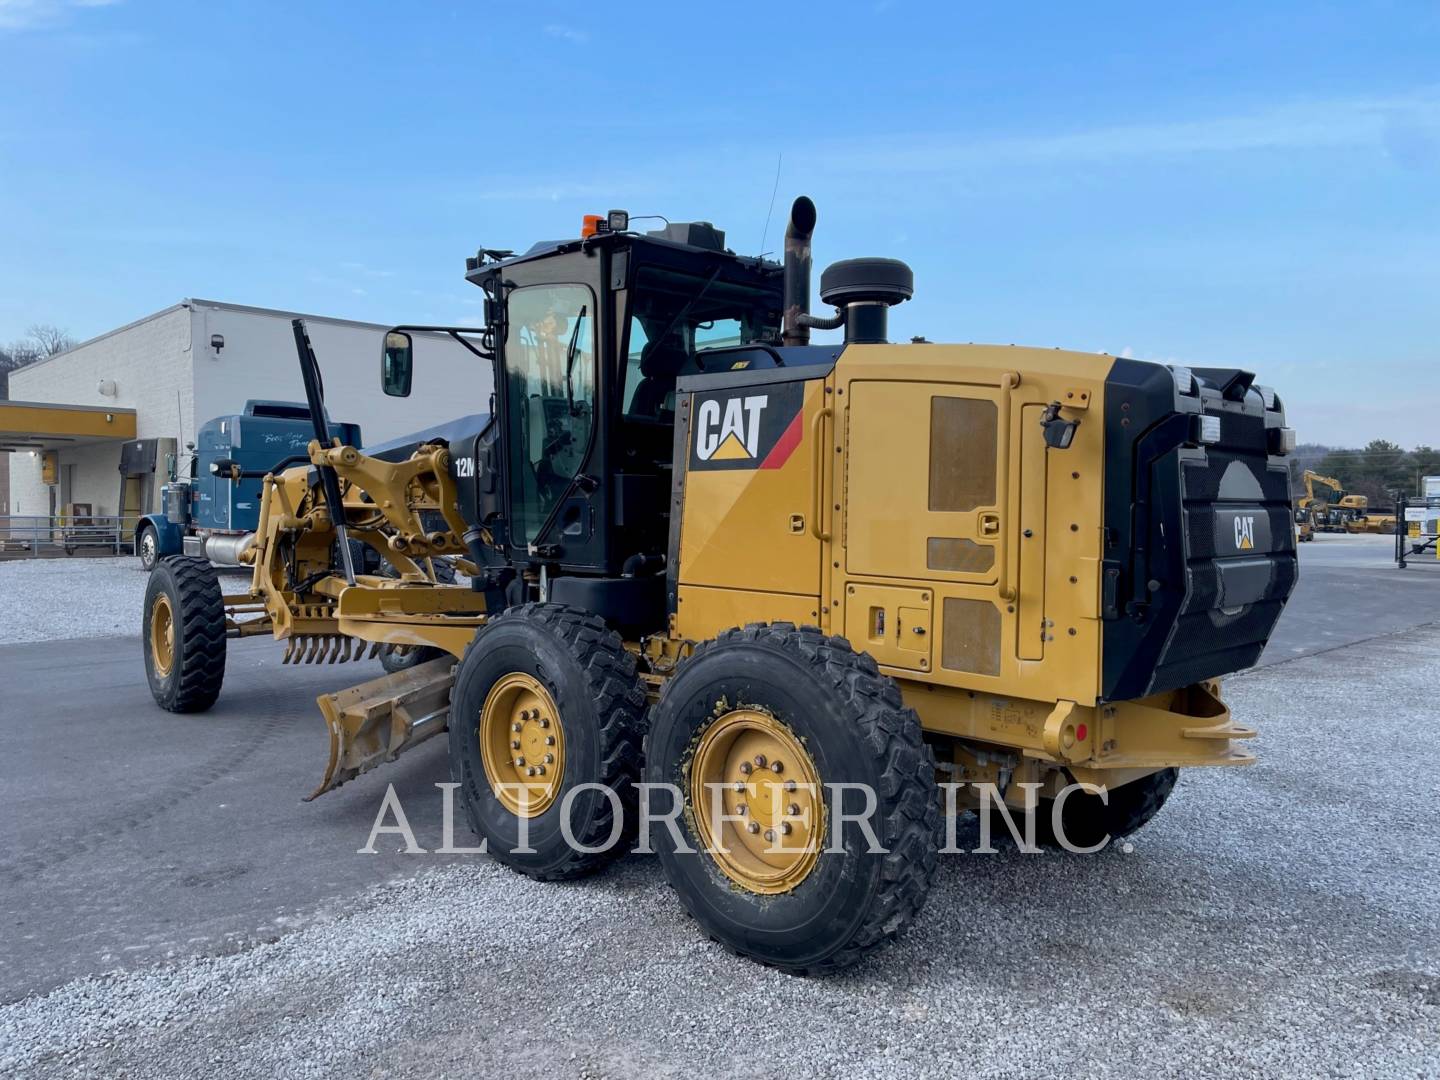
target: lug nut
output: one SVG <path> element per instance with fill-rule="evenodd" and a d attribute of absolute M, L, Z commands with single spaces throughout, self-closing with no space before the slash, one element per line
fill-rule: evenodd
<path fill-rule="evenodd" d="M 744 782 L 738 781 L 733 784 L 732 790 L 737 793 L 741 793 L 745 792 L 747 786 Z"/>
<path fill-rule="evenodd" d="M 526 769 L 526 776 L 532 777 L 536 775 L 536 768 L 532 766 Z"/>
<path fill-rule="evenodd" d="M 519 739 L 511 740 L 510 745 L 512 749 L 518 749 L 521 747 L 521 743 Z"/>
<path fill-rule="evenodd" d="M 754 758 L 754 765 L 757 767 L 762 768 L 766 767 L 767 760 L 764 754 L 757 754 Z"/>
<path fill-rule="evenodd" d="M 783 764 L 778 761 L 774 761 L 769 765 L 771 772 L 778 774 L 783 771 Z"/>
<path fill-rule="evenodd" d="M 526 763 L 523 756 L 517 756 L 514 760 L 515 765 L 518 767 L 524 767 Z"/>
<path fill-rule="evenodd" d="M 792 793 L 797 790 L 797 784 L 795 780 L 790 779 L 784 782 L 784 790 L 788 793 Z"/>
<path fill-rule="evenodd" d="M 748 806 L 745 804 L 739 804 L 737 807 L 737 814 L 743 817 L 748 814 Z"/>
<path fill-rule="evenodd" d="M 523 709 L 520 715 L 521 721 L 528 721 L 530 718 L 530 709 Z"/>
<path fill-rule="evenodd" d="M 776 832 L 772 829 L 767 829 L 764 834 L 764 838 L 767 842 L 772 843 L 776 840 Z"/>
<path fill-rule="evenodd" d="M 752 771 L 752 766 L 748 761 L 740 763 L 739 770 L 742 775 L 749 775 Z"/>
<path fill-rule="evenodd" d="M 544 744 L 548 746 L 553 746 L 556 742 L 555 737 L 552 735 L 545 736 Z"/>
<path fill-rule="evenodd" d="M 548 728 L 550 724 L 549 717 L 539 717 L 537 709 L 537 715 L 539 726 L 543 729 Z"/>
<path fill-rule="evenodd" d="M 544 776 L 546 771 L 544 765 L 540 765 L 535 767 L 535 774 L 538 776 Z"/>
<path fill-rule="evenodd" d="M 794 803 L 790 803 L 787 807 L 787 814 L 794 816 L 798 816 L 800 813 L 800 807 Z"/>
<path fill-rule="evenodd" d="M 779 832 L 783 835 L 789 835 L 793 829 L 789 822 L 781 822 L 779 826 Z"/>
<path fill-rule="evenodd" d="M 552 753 L 545 754 L 543 759 L 546 764 L 553 764 L 555 759 Z"/>
<path fill-rule="evenodd" d="M 518 721 L 511 724 L 512 732 L 519 733 L 522 729 L 522 723 Z"/>
<path fill-rule="evenodd" d="M 752 834 L 760 833 L 760 825 L 752 820 L 747 826 L 747 831 Z"/>

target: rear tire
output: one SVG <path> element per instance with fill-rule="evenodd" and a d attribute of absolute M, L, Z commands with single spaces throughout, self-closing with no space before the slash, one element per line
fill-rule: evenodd
<path fill-rule="evenodd" d="M 459 786 L 471 827 L 497 861 L 538 880 L 565 880 L 593 872 L 626 852 L 635 833 L 637 812 L 635 783 L 640 771 L 641 736 L 646 699 L 634 658 L 600 618 L 559 604 L 531 604 L 509 609 L 480 628 L 459 666 L 451 704 L 449 727 L 451 777 Z M 512 770 L 507 730 L 501 743 L 506 757 L 487 752 L 486 717 L 501 695 L 512 692 L 521 685 L 519 704 L 537 704 L 542 717 L 525 719 L 515 739 L 522 742 L 520 770 Z M 529 783 L 524 771 L 549 749 L 559 760 L 548 765 L 557 775 L 534 779 L 536 813 L 523 816 L 503 800 L 490 778 L 505 783 Z M 565 837 L 561 817 L 568 809 L 570 833 L 578 846 L 600 850 L 576 851 Z M 594 786 L 572 795 L 578 786 L 597 784 L 615 793 L 615 802 Z M 559 746 L 542 745 L 548 734 L 556 738 Z M 520 843 L 522 821 L 527 827 L 524 845 Z"/>
<path fill-rule="evenodd" d="M 149 578 L 145 595 L 142 638 L 147 679 L 157 704 L 169 711 L 180 713 L 205 711 L 217 700 L 223 682 L 226 657 L 226 627 L 223 600 L 217 572 L 207 559 L 184 556 L 172 556 L 161 559 Z"/>
<path fill-rule="evenodd" d="M 933 759 L 922 739 L 919 719 L 872 657 L 854 652 L 848 642 L 813 628 L 775 622 L 731 630 L 700 646 L 664 688 L 646 739 L 646 783 L 675 785 L 685 795 L 685 812 L 675 819 L 683 846 L 663 823 L 654 825 L 651 838 L 668 879 L 686 908 L 710 937 L 739 954 L 799 974 L 828 972 L 844 968 L 903 933 L 922 907 L 937 870 L 939 811 Z M 847 819 L 834 843 L 837 783 L 866 784 L 878 802 L 869 822 L 883 851 L 872 852 L 861 823 Z M 748 801 L 726 809 L 747 823 L 712 826 L 696 800 L 713 800 L 708 784 Z M 810 862 L 759 850 L 778 829 Z M 844 792 L 847 815 L 864 811 L 860 791 Z M 820 807 L 799 797 L 817 777 Z M 751 725 L 736 739 L 725 733 L 738 723 Z M 748 757 L 768 739 L 773 753 Z M 787 780 L 797 774 L 806 778 L 797 790 Z M 671 808 L 651 807 L 656 820 Z M 710 854 L 723 847 L 733 854 Z"/>
<path fill-rule="evenodd" d="M 1093 848 L 1108 836 L 1112 842 L 1131 835 L 1149 822 L 1161 809 L 1169 797 L 1178 779 L 1178 768 L 1166 768 L 1108 791 L 1108 802 L 1102 802 L 1099 796 L 1076 790 L 1068 796 L 1062 808 L 1062 828 L 1070 845 L 1081 848 Z M 1053 800 L 1040 800 L 1037 807 L 1036 837 L 1038 843 L 1050 847 L 1063 847 L 1053 828 Z"/>

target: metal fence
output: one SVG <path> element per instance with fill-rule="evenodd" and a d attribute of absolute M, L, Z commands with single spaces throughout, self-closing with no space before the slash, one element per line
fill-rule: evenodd
<path fill-rule="evenodd" d="M 40 516 L 0 515 L 0 558 L 29 558 L 103 554 L 125 555 L 134 553 L 133 538 L 137 519 L 136 515 L 118 516 Z"/>

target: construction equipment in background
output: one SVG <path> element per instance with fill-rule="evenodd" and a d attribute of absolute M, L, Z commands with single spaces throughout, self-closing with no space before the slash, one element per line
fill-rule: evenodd
<path fill-rule="evenodd" d="M 650 835 L 668 880 L 703 930 L 740 953 L 795 972 L 840 969 L 903 931 L 923 903 L 937 867 L 938 777 L 962 783 L 960 809 L 983 807 L 983 784 L 1013 806 L 1037 799 L 1040 836 L 1087 846 L 1138 829 L 1160 809 L 1183 767 L 1250 764 L 1250 727 L 1232 719 L 1217 680 L 1256 662 L 1297 579 L 1289 474 L 1294 438 L 1278 396 L 1239 368 L 1186 368 L 1046 348 L 887 343 L 888 309 L 912 297 L 912 271 L 893 259 L 851 259 L 825 269 L 819 291 L 834 316 L 809 313 L 813 203 L 801 197 L 791 210 L 783 264 L 732 253 L 710 223 L 674 223 L 642 235 L 622 210 L 586 218 L 580 236 L 514 253 L 482 248 L 465 273 L 484 293 L 484 322 L 477 328 L 398 327 L 385 338 L 380 379 L 386 394 L 409 394 L 417 331 L 446 332 L 494 368 L 494 413 L 467 416 L 364 452 L 334 437 L 325 413 L 318 365 L 301 321 L 294 330 L 313 432 L 304 465 L 263 469 L 217 459 L 216 474 L 262 481 L 258 526 L 234 557 L 253 570 L 248 589 L 225 596 L 209 562 L 162 558 L 146 590 L 144 662 L 156 702 L 178 713 L 208 709 L 221 690 L 227 637 L 266 634 L 285 641 L 287 662 L 345 662 L 392 643 L 437 649 L 442 658 L 320 698 L 332 749 L 315 797 L 448 728 L 451 773 L 470 823 L 497 860 L 541 880 L 576 877 L 630 848 L 642 778 L 656 800 L 680 792 Z M 470 587 L 434 582 L 419 563 L 452 556 Z M 397 567 L 393 579 L 357 567 L 352 544 L 370 548 Z M 843 343 L 811 344 L 811 328 L 844 329 Z M 1108 799 L 1066 790 L 1073 780 L 1108 786 Z"/>
<path fill-rule="evenodd" d="M 1296 501 L 1298 523 L 1303 512 L 1313 532 L 1388 534 L 1395 531 L 1396 516 L 1392 513 L 1371 513 L 1367 496 L 1347 493 L 1337 479 L 1306 470 L 1303 475 L 1306 494 Z"/>
<path fill-rule="evenodd" d="M 1297 542 L 1313 542 L 1315 530 L 1312 511 L 1307 508 L 1302 508 L 1297 505 L 1293 515 L 1296 527 L 1296 536 Z"/>

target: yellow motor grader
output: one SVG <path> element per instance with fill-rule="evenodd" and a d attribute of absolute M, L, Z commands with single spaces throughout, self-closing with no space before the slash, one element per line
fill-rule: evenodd
<path fill-rule="evenodd" d="M 838 969 L 904 930 L 921 907 L 936 869 L 941 780 L 993 789 L 1016 806 L 1037 797 L 1042 836 L 1064 831 L 1077 846 L 1136 830 L 1160 809 L 1182 768 L 1250 763 L 1217 680 L 1256 661 L 1297 578 L 1287 456 L 1295 445 L 1279 398 L 1239 368 L 1185 368 L 1053 349 L 887 342 L 888 309 L 912 297 L 912 271 L 893 259 L 847 259 L 824 270 L 819 289 L 833 316 L 810 313 L 812 202 L 801 197 L 792 208 L 782 263 L 734 254 L 708 222 L 638 233 L 622 211 L 586 218 L 580 237 L 467 259 L 467 278 L 485 292 L 481 327 L 398 327 L 385 337 L 380 378 L 386 394 L 408 395 L 419 341 L 447 332 L 493 368 L 492 408 L 376 448 L 341 445 L 326 428 L 320 370 L 300 323 L 295 336 L 316 434 L 305 459 L 266 470 L 257 532 L 229 549 L 163 561 L 145 596 L 144 659 L 156 701 L 177 713 L 208 708 L 221 689 L 227 637 L 273 634 L 291 662 L 354 661 L 383 647 L 414 651 L 414 665 L 320 699 L 332 746 L 318 795 L 448 729 L 450 769 L 471 824 L 494 858 L 538 879 L 572 878 L 630 849 L 642 808 L 666 875 L 704 931 L 741 953 L 796 972 Z M 224 595 L 211 559 L 252 566 L 248 590 Z M 442 584 L 434 560 L 452 559 L 467 583 Z M 811 344 L 815 329 L 843 329 L 843 342 Z M 1076 782 L 1107 789 L 1063 795 Z"/>

